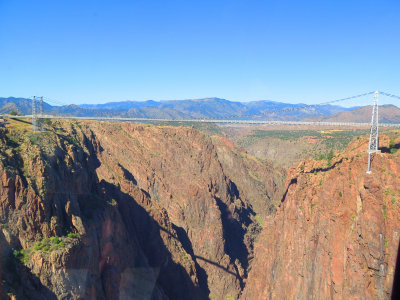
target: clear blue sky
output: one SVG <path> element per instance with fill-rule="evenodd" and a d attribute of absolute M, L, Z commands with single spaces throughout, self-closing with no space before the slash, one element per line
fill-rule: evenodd
<path fill-rule="evenodd" d="M 216 97 L 239 101 L 270 99 L 280 101 L 313 103 L 378 89 L 400 94 L 400 0 L 367 0 L 261 1 L 253 0 L 207 1 L 133 0 L 129 1 L 73 0 L 0 0 L 0 96 L 25 96 L 40 95 L 70 103 L 100 103 L 108 101 Z"/>

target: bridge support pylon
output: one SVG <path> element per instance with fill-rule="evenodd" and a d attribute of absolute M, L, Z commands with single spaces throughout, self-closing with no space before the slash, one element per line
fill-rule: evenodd
<path fill-rule="evenodd" d="M 36 131 L 38 130 L 37 125 L 37 118 L 36 107 L 37 99 L 36 101 L 36 96 L 33 96 L 32 101 L 32 131 Z"/>
<path fill-rule="evenodd" d="M 367 174 L 371 174 L 371 161 L 373 153 L 377 153 L 381 152 L 378 149 L 379 138 L 378 119 L 378 99 L 379 93 L 377 90 L 374 94 L 374 101 L 372 109 L 371 127 L 370 132 L 370 136 L 368 150 L 367 149 L 368 155 L 368 167 Z"/>

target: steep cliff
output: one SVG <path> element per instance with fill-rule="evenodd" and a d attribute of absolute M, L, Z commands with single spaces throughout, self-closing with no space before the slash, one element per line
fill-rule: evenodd
<path fill-rule="evenodd" d="M 389 299 L 392 292 L 394 275 L 400 235 L 400 159 L 398 149 L 400 145 L 400 139 L 397 132 L 397 138 L 381 137 L 380 141 L 383 153 L 374 156 L 372 166 L 372 174 L 366 174 L 367 162 L 367 139 L 356 140 L 343 152 L 328 160 L 302 162 L 297 168 L 289 170 L 285 186 L 285 192 L 276 216 L 268 216 L 256 245 L 255 256 L 241 299 Z"/>
<path fill-rule="evenodd" d="M 56 121 L 47 132 L 33 133 L 26 130 L 0 130 L 0 245 L 2 288 L 0 292 L 5 299 L 121 299 L 128 298 L 168 299 L 195 299 L 237 297 L 241 291 L 253 251 L 253 243 L 260 230 L 260 220 L 274 210 L 274 201 L 279 193 L 281 173 L 238 150 L 229 141 L 219 138 L 212 139 L 196 130 L 188 128 L 161 127 L 122 123 Z"/>

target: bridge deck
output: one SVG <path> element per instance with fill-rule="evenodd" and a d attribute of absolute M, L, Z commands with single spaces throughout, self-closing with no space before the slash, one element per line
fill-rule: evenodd
<path fill-rule="evenodd" d="M 206 123 L 233 124 L 263 125 L 301 125 L 324 126 L 358 127 L 370 127 L 371 123 L 343 122 L 322 122 L 314 121 L 316 122 L 304 121 L 276 121 L 260 120 L 256 120 L 212 119 L 175 119 L 153 118 L 138 118 L 116 117 L 88 117 L 66 116 L 37 116 L 38 119 L 42 118 L 51 119 L 62 119 L 85 120 L 114 121 L 118 121 L 125 122 L 123 121 L 136 122 L 165 122 Z M 379 123 L 379 127 L 400 127 L 400 124 L 396 123 Z M 5 118 L 19 119 L 23 118 L 28 119 L 32 118 L 32 116 L 20 116 L 4 115 Z"/>

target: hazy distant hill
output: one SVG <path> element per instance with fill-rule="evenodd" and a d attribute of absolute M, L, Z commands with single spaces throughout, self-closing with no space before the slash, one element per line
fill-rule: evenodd
<path fill-rule="evenodd" d="M 314 118 L 323 121 L 330 121 L 335 122 L 339 121 L 348 122 L 371 122 L 372 106 L 365 106 L 363 107 L 352 110 L 338 113 L 328 116 Z M 379 121 L 383 123 L 400 123 L 400 110 L 397 106 L 393 105 L 384 105 L 380 106 L 378 111 Z"/>
<path fill-rule="evenodd" d="M 326 105 L 305 109 L 300 109 L 290 112 L 280 112 L 272 114 L 262 115 L 267 112 L 279 111 L 290 108 L 297 108 L 306 106 L 306 104 L 291 104 L 265 100 L 246 102 L 236 102 L 218 98 L 206 98 L 202 99 L 174 100 L 159 101 L 159 102 L 151 100 L 140 102 L 133 101 L 115 102 L 91 105 L 89 104 L 79 105 L 83 108 L 96 110 L 103 113 L 110 112 L 120 115 L 132 117 L 194 118 L 230 118 L 233 116 L 245 116 L 246 119 L 266 119 L 285 120 L 289 119 L 294 120 L 299 120 L 307 117 L 323 115 L 326 116 L 339 112 L 346 111 L 353 108 L 345 108 L 340 106 Z M 260 114 L 256 116 L 250 116 L 248 115 Z"/>
<path fill-rule="evenodd" d="M 44 113 L 74 116 L 119 116 L 123 117 L 164 118 L 176 119 L 183 118 L 233 118 L 233 116 L 243 116 L 242 119 L 296 120 L 313 119 L 318 118 L 323 119 L 335 114 L 350 111 L 355 108 L 346 108 L 339 106 L 329 105 L 317 106 L 304 109 L 305 104 L 292 104 L 265 100 L 246 102 L 236 102 L 218 98 L 207 98 L 203 99 L 174 100 L 158 101 L 150 100 L 141 102 L 135 101 L 112 102 L 101 104 L 92 104 L 53 106 L 44 102 Z M 31 100 L 23 98 L 0 98 L 0 113 L 5 113 L 14 110 L 22 114 L 31 114 Z M 289 108 L 297 108 L 292 111 L 281 111 Z"/>

